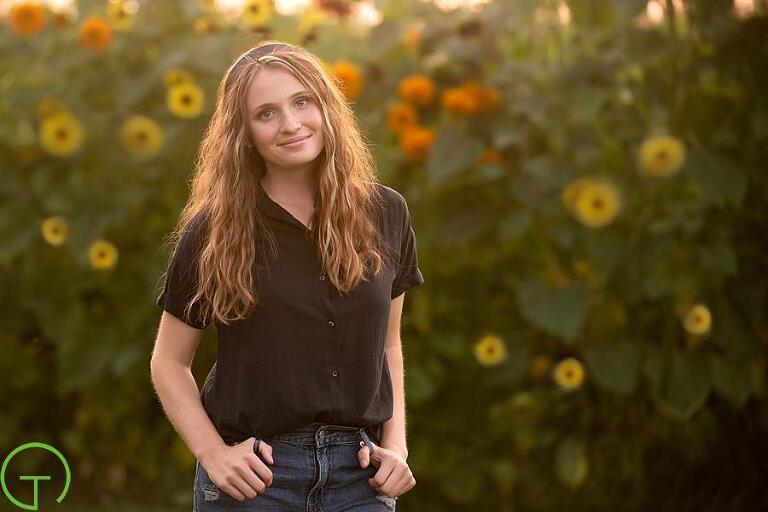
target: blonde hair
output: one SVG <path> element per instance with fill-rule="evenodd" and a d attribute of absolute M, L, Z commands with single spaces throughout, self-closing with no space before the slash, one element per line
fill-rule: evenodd
<path fill-rule="evenodd" d="M 274 41 L 267 41 L 245 52 L 230 66 L 219 84 L 216 105 L 198 152 L 189 198 L 170 237 L 175 246 L 188 224 L 199 214 L 204 217 L 200 231 L 201 248 L 197 256 L 197 289 L 184 310 L 188 316 L 194 302 L 201 301 L 200 316 L 217 320 L 224 324 L 247 317 L 260 302 L 255 286 L 254 263 L 269 267 L 266 251 L 258 251 L 268 244 L 272 258 L 278 257 L 275 239 L 261 211 L 256 206 L 259 181 L 266 171 L 265 162 L 252 143 L 247 122 L 246 94 L 257 70 L 264 66 L 281 68 L 291 73 L 307 90 L 320 107 L 323 123 L 324 148 L 316 160 L 313 183 L 316 188 L 316 207 L 312 223 L 312 235 L 323 268 L 331 283 L 344 295 L 353 290 L 361 280 L 368 280 L 367 272 L 378 275 L 384 265 L 391 261 L 375 222 L 376 208 L 383 203 L 377 184 L 373 159 L 353 112 L 336 80 L 322 61 L 303 48 Z"/>

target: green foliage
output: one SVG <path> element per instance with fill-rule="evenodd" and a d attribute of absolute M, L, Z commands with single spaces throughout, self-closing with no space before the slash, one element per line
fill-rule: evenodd
<path fill-rule="evenodd" d="M 768 333 L 766 272 L 768 107 L 767 20 L 764 3 L 748 18 L 735 17 L 728 2 L 695 0 L 657 25 L 637 26 L 645 3 L 637 0 L 569 0 L 571 23 L 559 23 L 554 1 L 490 2 L 481 12 L 443 12 L 430 3 L 402 0 L 383 3 L 384 22 L 363 36 L 346 23 L 330 23 L 300 34 L 295 17 L 275 16 L 266 34 L 228 26 L 200 34 L 193 29 L 200 20 L 221 21 L 198 2 L 142 1 L 133 30 L 115 34 L 106 50 L 94 51 L 79 44 L 79 20 L 24 38 L 0 26 L 0 232 L 1 325 L 0 449 L 32 437 L 61 446 L 72 463 L 81 499 L 98 502 L 136 495 L 188 510 L 194 460 L 162 413 L 151 386 L 148 367 L 158 315 L 154 300 L 168 259 L 164 239 L 184 201 L 195 152 L 212 109 L 218 81 L 233 58 L 266 36 L 302 44 L 330 63 L 346 58 L 360 66 L 363 92 L 352 103 L 374 146 L 381 179 L 408 197 L 425 284 L 408 295 L 403 321 L 407 389 L 409 462 L 419 484 L 397 503 L 405 510 L 745 510 L 754 508 L 768 420 L 765 376 Z M 436 137 L 425 160 L 409 158 L 386 120 L 402 79 L 415 73 L 428 76 L 438 89 L 434 103 L 419 110 L 419 123 L 433 131 Z M 588 227 L 569 211 L 563 192 L 578 178 L 607 180 L 622 197 L 616 217 L 602 227 Z M 84 125 L 84 143 L 74 155 L 59 157 L 40 151 L 41 99 L 62 100 Z M 166 105 L 165 73 L 176 66 L 191 73 L 206 95 L 201 116 L 187 121 L 173 116 Z M 151 159 L 134 158 L 120 143 L 119 126 L 132 114 L 148 115 L 160 125 L 166 141 Z M 680 168 L 662 177 L 640 173 L 643 142 L 655 135 L 670 135 L 685 151 Z M 499 93 L 500 102 L 477 116 L 448 112 L 441 93 L 473 80 Z M 88 244 L 103 237 L 120 250 L 116 266 L 101 272 L 89 263 Z M 40 223 L 52 214 L 67 217 L 70 233 L 64 245 L 52 246 L 41 235 Z M 215 357 L 215 333 L 208 330 L 202 341 L 193 372 L 201 383 Z M 485 361 L 474 350 L 476 341 L 489 332 L 503 340 L 506 358 Z M 711 328 L 701 335 L 685 327 L 686 316 L 697 303 L 711 312 Z M 583 377 L 557 375 L 552 366 L 570 356 L 583 364 Z M 102 1 L 79 2 L 82 16 L 105 13 Z M 419 45 L 406 45 L 403 32 L 423 22 Z M 560 386 L 563 378 L 577 381 L 572 391 Z M 499 159 L 479 161 L 489 148 Z M 733 477 L 707 469 L 727 466 Z"/>

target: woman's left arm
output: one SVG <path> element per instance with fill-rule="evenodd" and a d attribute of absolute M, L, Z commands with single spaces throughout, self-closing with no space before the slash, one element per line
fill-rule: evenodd
<path fill-rule="evenodd" d="M 385 347 L 385 351 L 392 383 L 393 393 L 393 416 L 382 424 L 381 441 L 381 447 L 398 452 L 405 460 L 408 456 L 406 437 L 405 402 L 404 381 L 404 366 L 400 331 L 401 319 L 405 294 L 404 292 L 391 301 L 391 305 Z"/>

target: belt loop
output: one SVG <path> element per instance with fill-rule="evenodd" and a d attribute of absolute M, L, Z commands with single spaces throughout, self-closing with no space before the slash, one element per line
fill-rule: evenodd
<path fill-rule="evenodd" d="M 257 438 L 254 443 L 253 448 L 254 453 L 258 456 L 259 454 L 259 449 L 261 441 L 261 438 Z"/>
<path fill-rule="evenodd" d="M 364 427 L 360 429 L 359 433 L 362 437 L 363 441 L 360 442 L 360 446 L 366 445 L 368 447 L 369 451 L 369 455 L 372 455 L 373 451 L 373 446 L 367 433 L 366 434 L 366 430 Z"/>

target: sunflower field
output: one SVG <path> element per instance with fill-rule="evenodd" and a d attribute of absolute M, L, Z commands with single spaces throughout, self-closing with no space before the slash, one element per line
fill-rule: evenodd
<path fill-rule="evenodd" d="M 409 203 L 425 284 L 408 293 L 403 315 L 409 462 L 418 484 L 397 502 L 402 511 L 768 511 L 768 395 L 768 163 L 768 3 L 763 0 L 434 0 L 316 0 L 292 3 L 275 0 L 84 0 L 75 2 L 0 1 L 0 326 L 0 456 L 31 440 L 55 445 L 69 460 L 73 485 L 59 510 L 190 510 L 195 460 L 165 417 L 150 381 L 149 362 L 160 313 L 155 303 L 170 248 L 165 239 L 185 201 L 196 152 L 214 104 L 217 83 L 234 58 L 266 38 L 301 44 L 323 59 L 338 80 L 372 144 L 381 181 L 403 193 Z M 193 368 L 200 384 L 216 358 L 216 328 L 206 329 Z M 40 475 L 62 473 L 45 455 L 28 456 L 19 471 Z M 9 484 L 31 502 L 31 484 Z M 42 482 L 40 499 L 52 501 L 56 494 Z M 12 506 L 0 493 L 0 510 Z"/>

